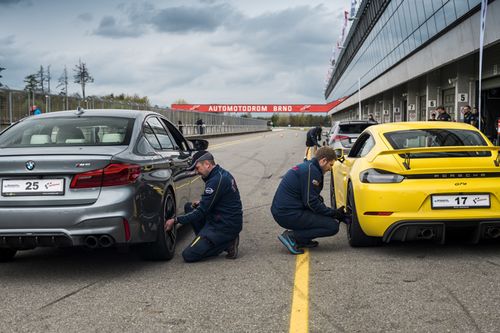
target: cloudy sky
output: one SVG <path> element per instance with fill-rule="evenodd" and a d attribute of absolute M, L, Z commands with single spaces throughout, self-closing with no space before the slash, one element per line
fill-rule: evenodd
<path fill-rule="evenodd" d="M 350 0 L 168 0 L 158 1 L 86 0 L 0 0 L 0 67 L 6 67 L 1 82 L 14 89 L 24 89 L 24 77 L 37 71 L 40 66 L 51 66 L 52 79 L 51 88 L 55 87 L 64 67 L 71 72 L 80 57 L 96 81 L 87 87 L 87 95 L 100 95 L 112 93 L 138 94 L 149 97 L 153 105 L 167 106 L 180 98 L 192 103 L 324 103 L 323 88 L 332 48 L 340 33 L 343 13 L 350 5 Z M 68 88 L 72 93 L 80 91 L 75 83 Z"/>

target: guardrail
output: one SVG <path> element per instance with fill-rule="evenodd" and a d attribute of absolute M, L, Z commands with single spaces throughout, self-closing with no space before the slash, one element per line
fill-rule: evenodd
<path fill-rule="evenodd" d="M 4 128 L 16 121 L 30 115 L 30 109 L 33 104 L 39 106 L 43 113 L 48 112 L 55 112 L 65 110 L 76 110 L 78 106 L 87 109 L 127 109 L 155 111 L 163 115 L 178 127 L 182 127 L 183 134 L 187 136 L 206 136 L 231 134 L 255 132 L 268 130 L 267 122 L 264 120 L 192 111 L 182 111 L 135 103 L 125 102 L 95 97 L 89 97 L 85 101 L 77 97 L 68 97 L 60 95 L 53 95 L 36 93 L 25 91 L 0 88 L 0 128 Z M 200 125 L 200 120 L 203 125 Z"/>

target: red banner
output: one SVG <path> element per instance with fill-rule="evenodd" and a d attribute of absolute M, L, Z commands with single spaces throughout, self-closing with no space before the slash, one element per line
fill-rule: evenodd
<path fill-rule="evenodd" d="M 171 104 L 172 109 L 188 111 L 224 113 L 222 112 L 260 112 L 283 113 L 299 112 L 310 113 L 317 112 L 326 113 L 345 100 L 347 98 L 342 98 L 326 104 L 306 104 L 308 105 L 300 104 Z"/>

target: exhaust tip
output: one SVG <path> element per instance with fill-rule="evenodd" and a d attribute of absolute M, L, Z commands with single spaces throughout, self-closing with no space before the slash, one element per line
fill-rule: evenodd
<path fill-rule="evenodd" d="M 500 228 L 496 227 L 489 227 L 486 232 L 488 235 L 490 237 L 494 239 L 500 237 Z"/>
<path fill-rule="evenodd" d="M 99 245 L 104 248 L 106 248 L 112 246 L 114 242 L 113 243 L 113 239 L 109 236 L 107 235 L 103 235 L 99 237 Z"/>
<path fill-rule="evenodd" d="M 426 240 L 431 239 L 434 237 L 434 232 L 432 228 L 424 228 L 419 231 L 419 238 L 426 239 Z"/>
<path fill-rule="evenodd" d="M 94 236 L 86 236 L 84 240 L 85 245 L 89 248 L 93 249 L 97 248 L 99 244 L 98 243 L 98 239 Z"/>

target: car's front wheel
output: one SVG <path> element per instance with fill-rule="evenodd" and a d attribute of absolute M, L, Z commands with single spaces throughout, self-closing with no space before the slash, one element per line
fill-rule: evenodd
<path fill-rule="evenodd" d="M 352 213 L 351 222 L 347 226 L 347 235 L 349 243 L 352 247 L 359 247 L 376 246 L 381 244 L 381 238 L 368 236 L 364 233 L 359 223 L 357 215 L 353 188 L 350 182 L 348 187 L 347 202 L 347 211 Z"/>
<path fill-rule="evenodd" d="M 140 252 L 142 257 L 147 260 L 160 261 L 165 261 L 173 258 L 175 251 L 177 233 L 175 225 L 171 231 L 166 231 L 165 232 L 163 222 L 175 216 L 176 210 L 175 200 L 172 191 L 168 190 L 165 196 L 162 215 L 161 213 L 161 220 L 157 232 L 157 238 L 155 242 L 142 245 Z"/>
<path fill-rule="evenodd" d="M 0 248 L 0 262 L 4 262 L 12 260 L 15 255 L 16 255 L 17 251 L 18 250 L 7 248 Z"/>

